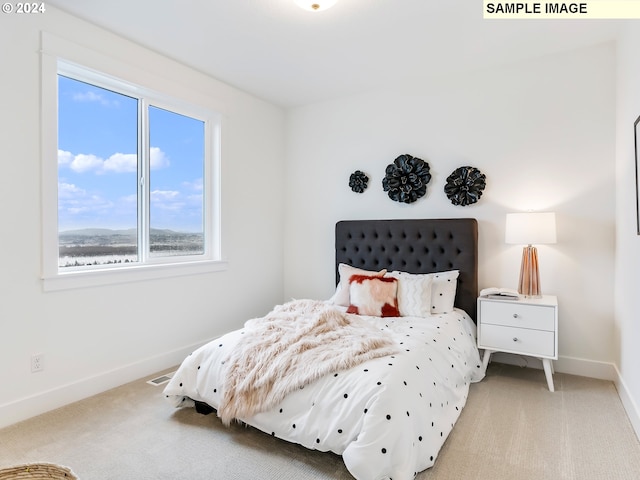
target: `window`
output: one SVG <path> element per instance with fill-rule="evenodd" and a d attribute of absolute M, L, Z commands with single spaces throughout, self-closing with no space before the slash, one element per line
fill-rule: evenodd
<path fill-rule="evenodd" d="M 123 265 L 180 256 L 201 256 L 205 254 L 203 219 L 204 206 L 203 185 L 205 158 L 205 121 L 155 106 L 152 102 L 58 73 L 58 212 L 59 268 L 64 269 Z"/>
<path fill-rule="evenodd" d="M 138 200 L 143 192 L 138 187 L 138 177 L 144 178 L 139 167 L 144 156 L 138 154 L 138 99 L 59 74 L 58 79 L 58 268 L 65 269 L 104 265 L 114 265 L 138 262 L 141 258 L 138 254 Z"/>
<path fill-rule="evenodd" d="M 219 184 L 220 115 L 216 113 L 156 92 L 139 85 L 57 58 L 54 62 L 43 57 L 43 132 L 48 120 L 55 123 L 57 155 L 51 156 L 53 136 L 43 138 L 43 243 L 43 270 L 46 290 L 109 283 L 138 278 L 142 279 L 220 269 Z M 48 81 L 54 65 L 55 71 L 54 89 Z M 54 116 L 50 111 L 52 104 L 57 106 Z M 55 91 L 55 104 L 49 98 Z M 55 195 L 55 209 L 50 205 Z M 55 182 L 50 178 L 55 170 Z M 82 280 L 65 282 L 69 278 Z"/>

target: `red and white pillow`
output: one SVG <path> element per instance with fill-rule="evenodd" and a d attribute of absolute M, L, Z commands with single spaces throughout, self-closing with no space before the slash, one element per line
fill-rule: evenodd
<path fill-rule="evenodd" d="M 351 276 L 356 275 L 365 275 L 379 277 L 383 277 L 387 272 L 386 268 L 376 272 L 357 268 L 343 263 L 338 264 L 339 282 L 334 294 L 329 301 L 334 304 L 347 307 L 350 305 L 350 296 L 349 292 L 350 288 L 350 284 L 349 284 Z"/>
<path fill-rule="evenodd" d="M 397 293 L 398 289 L 398 279 L 391 277 L 385 277 L 362 275 L 351 275 L 349 282 L 349 286 L 350 304 L 346 313 L 383 317 L 399 317 Z"/>

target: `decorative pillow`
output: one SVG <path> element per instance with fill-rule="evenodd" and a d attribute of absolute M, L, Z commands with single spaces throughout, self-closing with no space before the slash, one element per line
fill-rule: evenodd
<path fill-rule="evenodd" d="M 386 268 L 377 272 L 360 269 L 343 263 L 338 264 L 339 282 L 334 294 L 329 301 L 334 304 L 347 307 L 350 305 L 349 292 L 350 288 L 349 281 L 352 275 L 365 275 L 379 277 L 383 277 L 387 272 Z"/>
<path fill-rule="evenodd" d="M 447 313 L 453 310 L 457 287 L 457 281 L 459 274 L 459 270 L 453 270 L 449 271 L 428 274 L 433 276 L 432 288 L 431 314 Z"/>
<path fill-rule="evenodd" d="M 346 313 L 383 317 L 396 317 L 400 316 L 397 300 L 397 292 L 398 282 L 397 278 L 361 275 L 352 275 L 349 282 L 350 304 Z"/>
<path fill-rule="evenodd" d="M 399 279 L 400 283 L 399 290 L 403 290 L 402 284 L 408 279 L 407 286 L 413 281 L 417 283 L 420 280 L 408 280 L 413 279 L 431 280 L 430 287 L 430 301 L 425 299 L 429 297 L 423 297 L 422 302 L 428 302 L 427 304 L 423 303 L 419 310 L 425 313 L 427 307 L 431 314 L 447 313 L 453 310 L 457 286 L 457 279 L 459 275 L 459 270 L 449 270 L 451 271 L 438 272 L 427 274 L 412 274 L 407 272 L 395 271 L 388 273 L 387 276 L 391 276 Z M 399 304 L 415 313 L 418 310 L 413 306 L 409 306 L 405 300 L 404 296 L 399 292 Z M 411 300 L 417 301 L 415 297 Z M 400 308 L 401 313 L 404 308 Z"/>
<path fill-rule="evenodd" d="M 395 272 L 389 272 L 386 276 L 398 279 L 398 308 L 401 316 L 425 317 L 431 315 L 432 297 L 432 283 L 433 277 L 429 275 L 416 275 L 394 271 Z"/>

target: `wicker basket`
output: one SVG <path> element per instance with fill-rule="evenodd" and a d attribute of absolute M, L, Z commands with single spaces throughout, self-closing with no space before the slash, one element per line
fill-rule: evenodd
<path fill-rule="evenodd" d="M 68 468 L 63 466 L 47 463 L 33 463 L 14 466 L 0 469 L 0 480 L 16 480 L 20 479 L 43 480 L 76 480 L 79 478 Z"/>

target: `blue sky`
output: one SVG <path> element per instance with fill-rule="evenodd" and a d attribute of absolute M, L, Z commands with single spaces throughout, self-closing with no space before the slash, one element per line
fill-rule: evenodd
<path fill-rule="evenodd" d="M 135 228 L 137 223 L 137 99 L 64 77 L 59 76 L 58 160 L 58 193 L 59 231 L 83 228 Z M 202 189 L 204 146 L 204 122 L 154 107 L 149 107 L 151 173 L 150 178 L 151 204 L 150 211 L 151 227 L 194 232 L 202 231 Z"/>

